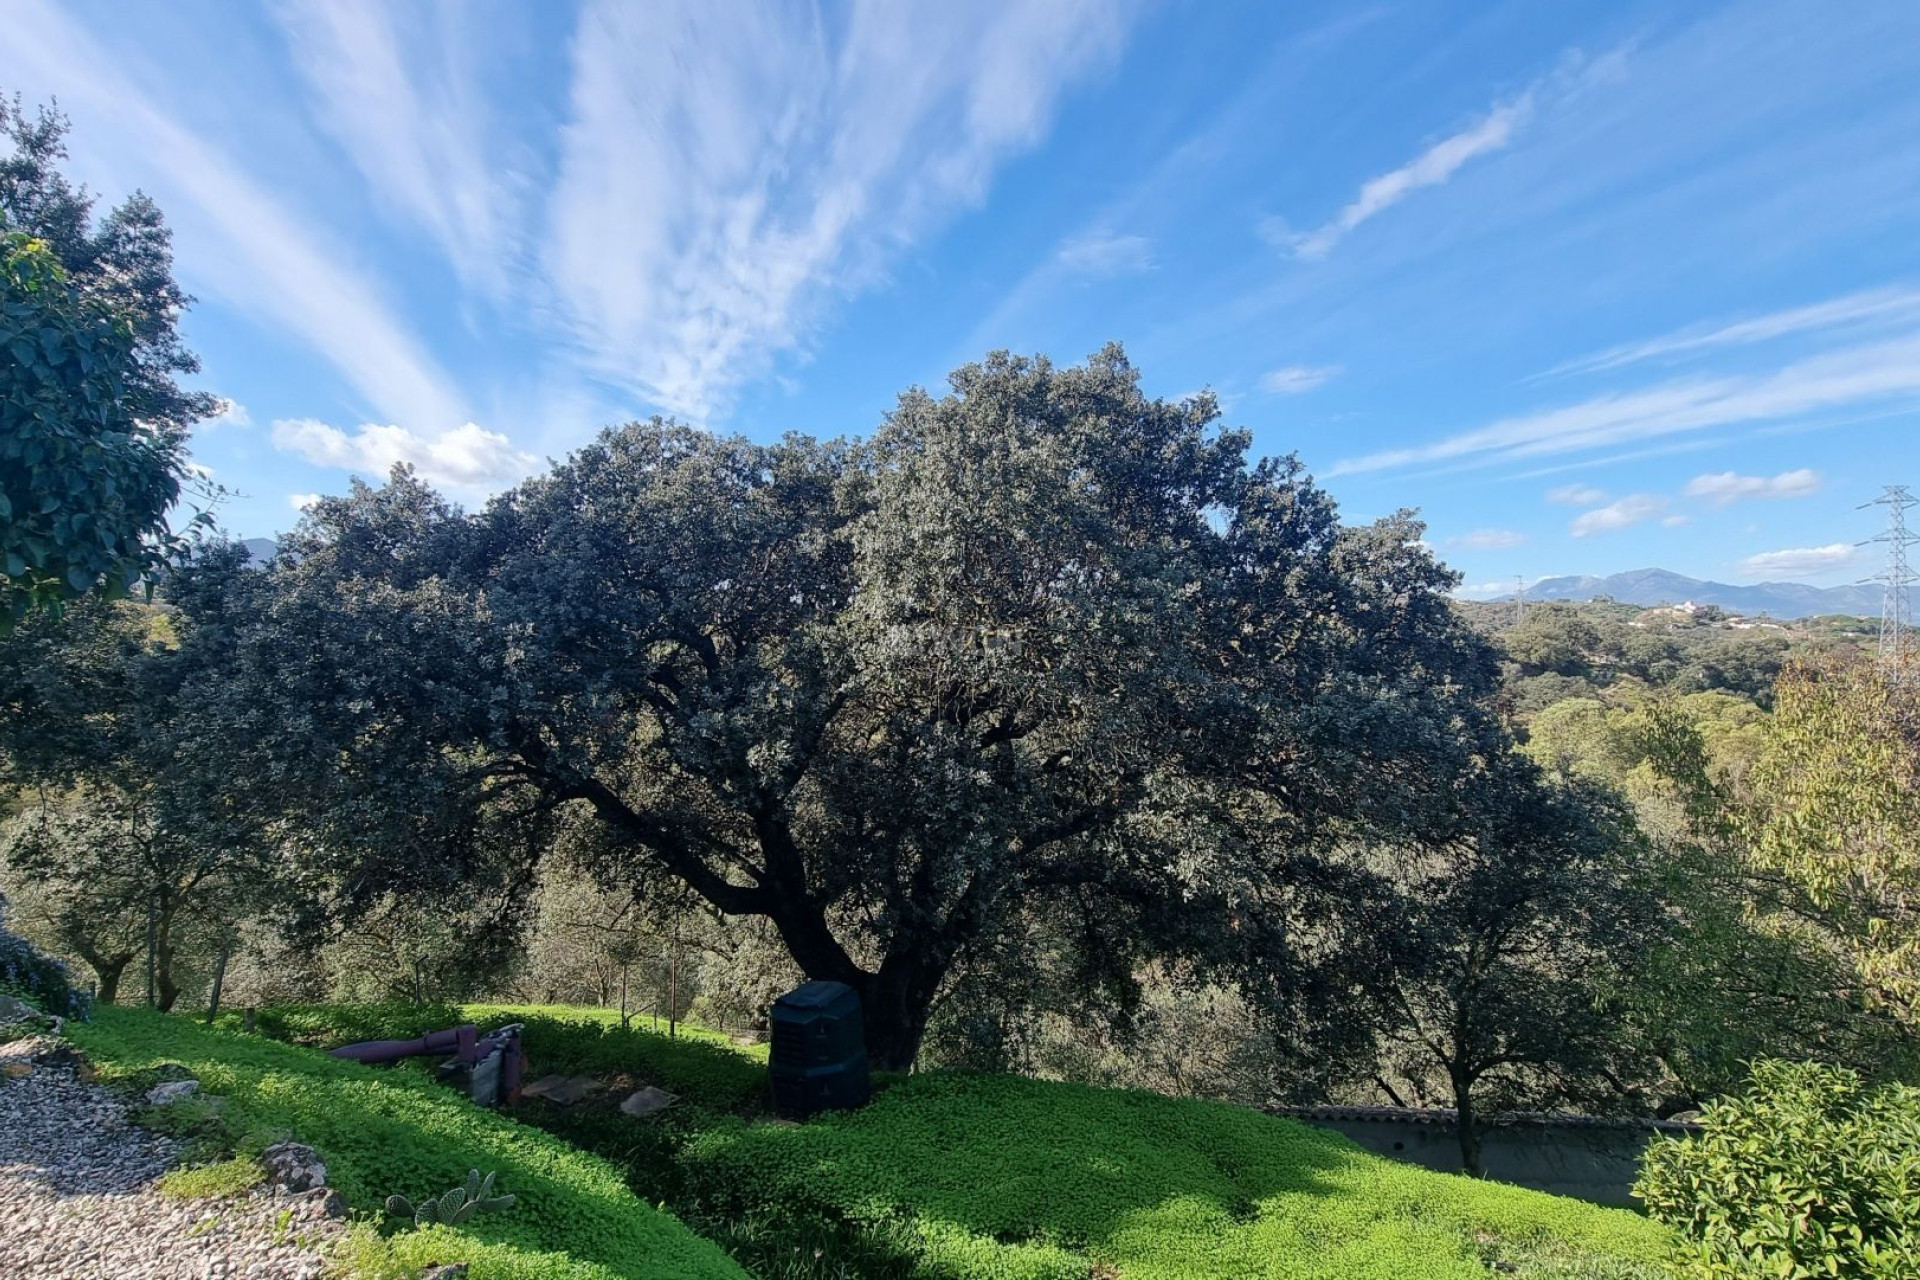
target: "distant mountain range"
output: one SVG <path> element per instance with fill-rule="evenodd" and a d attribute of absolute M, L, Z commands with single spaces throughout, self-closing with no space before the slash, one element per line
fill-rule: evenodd
<path fill-rule="evenodd" d="M 1878 617 L 1882 607 L 1882 591 L 1878 586 L 1854 585 L 1821 588 L 1798 583 L 1765 583 L 1742 586 L 1695 579 L 1663 569 L 1647 568 L 1598 577 L 1589 575 L 1550 577 L 1527 587 L 1524 594 L 1529 601 L 1555 600 L 1584 601 L 1599 596 L 1638 606 L 1677 605 L 1686 602 L 1718 606 L 1734 614 L 1767 614 L 1777 618 L 1796 618 L 1826 613 Z"/>
<path fill-rule="evenodd" d="M 269 560 L 278 550 L 277 543 L 272 539 L 257 537 L 239 540 L 246 550 L 250 561 L 262 564 Z"/>

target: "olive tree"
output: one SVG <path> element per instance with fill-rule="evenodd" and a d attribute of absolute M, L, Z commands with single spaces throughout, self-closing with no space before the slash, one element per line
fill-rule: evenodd
<path fill-rule="evenodd" d="M 1249 460 L 1247 433 L 1219 428 L 1210 395 L 1173 403 L 1146 397 L 1122 352 L 1112 347 L 1079 368 L 999 354 L 953 373 L 948 395 L 909 390 L 867 441 L 755 443 L 657 420 L 619 428 L 472 515 L 453 509 L 407 472 L 314 505 L 271 574 L 272 596 L 224 684 L 236 732 L 260 757 L 235 775 L 266 779 L 338 904 L 399 887 L 448 894 L 493 877 L 531 884 L 543 815 L 562 809 L 595 817 L 590 863 L 607 883 L 676 883 L 726 915 L 765 918 L 804 973 L 858 989 L 877 1066 L 911 1064 L 938 994 L 1023 913 L 1047 911 L 1076 949 L 1086 982 L 1127 985 L 1144 954 L 1181 951 L 1285 985 L 1309 964 L 1300 929 L 1330 911 L 1320 855 L 1358 834 L 1409 831 L 1447 800 L 1448 782 L 1499 736 L 1472 704 L 1491 687 L 1496 663 L 1447 605 L 1454 576 L 1431 559 L 1406 513 L 1351 528 L 1292 459 Z"/>
<path fill-rule="evenodd" d="M 1385 890 L 1366 988 L 1379 1007 L 1386 1063 L 1403 1079 L 1442 1096 L 1455 1107 L 1463 1169 L 1480 1174 L 1481 1114 L 1487 1106 L 1600 1101 L 1626 1092 L 1634 1068 L 1619 992 L 1648 951 L 1665 940 L 1668 921 L 1658 894 L 1649 844 L 1640 837 L 1625 806 L 1600 787 L 1584 783 L 1550 784 L 1521 756 L 1496 757 L 1471 777 L 1457 821 L 1411 845 L 1369 854 Z"/>
<path fill-rule="evenodd" d="M 212 952 L 229 946 L 237 924 L 257 912 L 272 890 L 275 843 L 265 812 L 247 804 L 261 792 L 232 784 L 235 747 L 218 690 L 225 680 L 236 617 L 249 611 L 249 592 L 259 587 L 237 547 L 213 547 L 168 577 L 169 612 L 94 599 L 56 613 L 37 613 L 0 643 L 0 783 L 9 784 L 16 811 L 0 829 L 0 857 L 48 938 L 94 966 L 103 997 L 110 1001 L 133 954 L 145 953 L 152 999 L 169 1008 L 180 993 L 179 963 L 190 940 L 207 937 Z"/>

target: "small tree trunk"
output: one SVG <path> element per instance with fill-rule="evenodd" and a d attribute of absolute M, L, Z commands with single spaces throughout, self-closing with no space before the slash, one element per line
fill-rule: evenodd
<path fill-rule="evenodd" d="M 155 933 L 154 966 L 158 1009 L 169 1013 L 178 999 L 179 989 L 173 975 L 174 949 L 171 936 L 174 913 L 172 905 L 168 904 L 159 911 Z"/>
<path fill-rule="evenodd" d="M 147 905 L 146 958 L 146 1003 L 149 1008 L 155 1007 L 156 999 L 156 967 L 157 907 L 154 896 L 150 894 Z"/>
<path fill-rule="evenodd" d="M 1472 1078 L 1455 1071 L 1452 1078 L 1456 1112 L 1457 1135 L 1461 1154 L 1463 1172 L 1472 1177 L 1485 1177 L 1482 1162 L 1481 1137 L 1472 1095 Z"/>
<path fill-rule="evenodd" d="M 125 968 L 130 962 L 135 953 L 130 952 L 96 959 L 93 964 L 97 981 L 96 1002 L 103 1004 L 112 1004 L 116 1002 L 118 988 Z"/>
<path fill-rule="evenodd" d="M 212 981 L 209 1003 L 205 1020 L 210 1025 L 214 1022 L 218 1012 L 224 978 L 230 956 L 230 946 L 224 942 L 218 954 Z"/>
<path fill-rule="evenodd" d="M 668 1005 L 669 1033 L 670 1038 L 677 1038 L 677 998 L 678 994 L 677 977 L 677 967 L 678 953 L 677 947 L 670 952 Z"/>

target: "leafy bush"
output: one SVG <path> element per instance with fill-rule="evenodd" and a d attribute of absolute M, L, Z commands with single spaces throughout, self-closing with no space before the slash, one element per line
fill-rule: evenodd
<path fill-rule="evenodd" d="M 821 1116 L 799 1127 L 726 1120 L 692 1137 L 681 1156 L 689 1220 L 853 1224 L 911 1251 L 917 1276 L 1083 1280 L 1107 1267 L 1133 1280 L 1245 1277 L 1483 1280 L 1491 1264 L 1530 1276 L 1651 1276 L 1670 1239 L 1663 1229 L 1637 1216 L 1513 1187 L 1436 1173 L 1377 1157 L 1330 1133 L 1235 1106 L 1010 1077 L 934 1074 L 900 1081 L 864 1110 Z"/>
<path fill-rule="evenodd" d="M 1638 1190 L 1652 1216 L 1677 1228 L 1684 1240 L 1674 1255 L 1678 1273 L 1703 1280 L 1819 1276 L 1883 1280 L 1920 1275 L 1920 1090 L 1895 1084 L 1871 1090 L 1849 1069 L 1810 1063 L 1766 1062 L 1755 1066 L 1747 1093 L 1706 1107 L 1700 1135 L 1657 1143 L 1648 1152 Z"/>
<path fill-rule="evenodd" d="M 383 1071 L 272 1041 L 205 1028 L 188 1020 L 141 1010 L 107 1008 L 73 1035 L 105 1078 L 133 1080 L 163 1062 L 182 1063 L 208 1092 L 226 1098 L 222 1114 L 237 1130 L 285 1132 L 317 1148 L 329 1167 L 329 1179 L 355 1210 L 377 1214 L 389 1191 L 427 1195 L 464 1180 L 473 1167 L 496 1170 L 520 1201 L 514 1213 L 483 1215 L 455 1231 L 440 1227 L 386 1238 L 367 1228 L 356 1235 L 351 1259 L 369 1275 L 416 1275 L 423 1260 L 470 1262 L 476 1274 L 517 1280 L 738 1280 L 744 1274 L 716 1247 L 635 1198 L 612 1166 L 553 1137 L 476 1107 L 417 1073 Z"/>
<path fill-rule="evenodd" d="M 92 1001 L 89 993 L 77 987 L 70 971 L 64 963 L 39 951 L 24 939 L 5 929 L 4 909 L 0 909 L 0 993 L 11 994 L 32 1004 L 42 1012 L 67 1018 L 84 1019 L 90 1016 Z"/>

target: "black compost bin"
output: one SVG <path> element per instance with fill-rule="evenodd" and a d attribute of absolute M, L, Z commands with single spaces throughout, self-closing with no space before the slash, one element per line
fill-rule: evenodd
<path fill-rule="evenodd" d="M 771 1012 L 769 1071 L 775 1110 L 782 1115 L 800 1119 L 822 1110 L 850 1109 L 866 1104 L 871 1094 L 860 999 L 852 987 L 836 982 L 815 980 L 777 999 Z"/>

